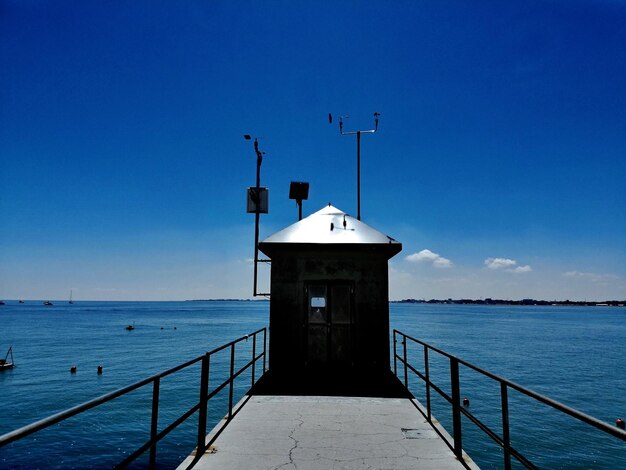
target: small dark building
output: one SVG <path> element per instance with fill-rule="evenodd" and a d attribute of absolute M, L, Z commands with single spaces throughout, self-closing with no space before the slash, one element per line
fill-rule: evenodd
<path fill-rule="evenodd" d="M 388 292 L 388 260 L 402 250 L 402 244 L 330 205 L 269 237 L 259 244 L 259 249 L 271 259 L 270 340 L 270 370 L 276 375 L 285 377 L 291 374 L 325 371 L 340 373 L 368 368 L 368 371 L 389 369 L 389 315 Z"/>

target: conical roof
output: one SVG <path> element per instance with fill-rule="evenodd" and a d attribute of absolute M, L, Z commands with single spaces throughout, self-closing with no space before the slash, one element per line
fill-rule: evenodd
<path fill-rule="evenodd" d="M 303 219 L 268 237 L 259 244 L 260 249 L 268 254 L 266 250 L 273 251 L 272 247 L 282 245 L 367 245 L 373 247 L 384 247 L 394 255 L 403 249 L 401 243 L 358 220 L 337 208 L 329 204 L 318 211 Z"/>

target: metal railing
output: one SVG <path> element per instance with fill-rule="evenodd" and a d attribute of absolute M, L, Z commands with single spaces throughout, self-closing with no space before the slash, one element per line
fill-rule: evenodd
<path fill-rule="evenodd" d="M 251 372 L 251 387 L 256 383 L 256 362 L 262 360 L 263 374 L 266 370 L 266 356 L 267 338 L 266 327 L 225 344 L 191 360 L 128 386 L 109 393 L 8 433 L 0 436 L 0 447 L 21 439 L 91 409 L 148 385 L 152 385 L 150 436 L 149 440 L 121 461 L 115 468 L 125 468 L 148 450 L 150 468 L 156 468 L 157 443 L 198 411 L 197 448 L 197 456 L 201 456 L 210 444 L 206 442 L 208 401 L 228 386 L 228 412 L 223 426 L 217 434 L 227 425 L 235 414 L 233 410 L 233 392 L 235 379 L 250 368 Z M 201 369 L 199 401 L 170 424 L 159 431 L 158 424 L 160 383 L 161 379 L 198 363 L 201 362 Z M 212 355 L 230 348 L 230 360 L 229 377 L 209 392 L 209 375 Z M 236 344 L 247 340 L 252 337 L 251 359 L 244 365 L 235 371 L 235 360 Z M 263 333 L 262 351 L 257 355 L 257 336 Z"/>
<path fill-rule="evenodd" d="M 409 370 L 417 375 L 425 384 L 426 406 L 426 412 L 425 417 L 455 454 L 459 460 L 463 462 L 462 433 L 462 414 L 467 418 L 502 448 L 504 459 L 504 469 L 510 470 L 512 456 L 526 468 L 534 469 L 538 468 L 511 445 L 511 437 L 509 423 L 509 406 L 508 393 L 510 388 L 556 410 L 563 413 L 619 439 L 626 442 L 626 431 L 618 428 L 526 388 L 456 357 L 437 348 L 394 329 L 393 334 L 394 360 L 394 374 L 398 377 L 398 360 L 403 366 L 403 379 L 405 387 L 409 388 Z M 460 365 L 468 368 L 499 383 L 502 426 L 501 435 L 482 422 L 465 407 L 461 405 L 459 371 Z M 436 429 L 432 422 L 431 395 L 431 390 L 435 391 L 445 399 L 452 407 L 452 443 Z M 429 350 L 449 359 L 451 397 L 431 380 L 430 373 Z M 407 361 L 407 341 L 413 342 L 423 348 L 423 373 Z M 398 337 L 401 337 L 402 355 L 398 354 Z"/>

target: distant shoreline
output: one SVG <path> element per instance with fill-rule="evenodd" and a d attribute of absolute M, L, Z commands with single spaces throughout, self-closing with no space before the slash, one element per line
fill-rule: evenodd
<path fill-rule="evenodd" d="M 421 300 L 415 299 L 407 299 L 390 301 L 390 303 L 406 303 L 415 304 L 419 303 L 430 304 L 454 304 L 465 305 L 469 304 L 484 305 L 508 305 L 531 306 L 603 306 L 623 307 L 626 306 L 626 300 L 586 301 L 555 300 L 551 301 L 530 299 L 514 300 L 494 299 L 488 298 L 486 299 L 448 299 L 444 300 L 440 299 Z"/>
<path fill-rule="evenodd" d="M 489 298 L 485 299 L 429 299 L 431 300 L 409 298 L 401 300 L 390 300 L 389 303 L 432 304 L 485 305 L 506 305 L 535 306 L 605 306 L 626 307 L 626 300 L 585 301 L 557 300 L 548 301 L 544 300 L 528 299 L 516 300 L 494 299 Z M 270 299 L 262 298 L 264 299 L 196 299 L 186 300 L 186 302 L 199 302 L 242 301 L 262 301 L 266 302 Z"/>
<path fill-rule="evenodd" d="M 216 299 L 193 299 L 185 300 L 185 302 L 209 302 L 230 301 L 234 301 L 241 302 L 245 301 L 250 302 L 268 301 L 270 300 L 266 298 L 258 299 L 246 299 L 226 298 L 220 298 Z"/>
<path fill-rule="evenodd" d="M 586 301 L 556 300 L 551 301 L 530 299 L 515 300 L 495 299 L 429 299 L 431 300 L 410 298 L 399 300 L 390 300 L 389 304 L 445 304 L 468 305 L 496 305 L 519 306 L 584 306 L 595 307 L 599 306 L 622 307 L 626 307 L 626 300 Z M 74 303 L 93 302 L 149 302 L 153 303 L 162 302 L 263 302 L 269 302 L 268 298 L 255 299 L 217 298 L 215 299 L 198 299 L 176 300 L 75 300 Z M 28 299 L 19 303 L 23 305 L 30 305 L 43 302 L 42 300 Z M 8 305 L 17 304 L 18 300 L 7 299 L 2 305 Z M 52 299 L 53 304 L 58 303 L 63 304 L 67 302 L 66 300 Z"/>

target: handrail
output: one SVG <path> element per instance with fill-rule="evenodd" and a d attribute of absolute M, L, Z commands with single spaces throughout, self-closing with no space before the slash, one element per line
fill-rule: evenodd
<path fill-rule="evenodd" d="M 504 468 L 510 470 L 512 456 L 527 468 L 537 468 L 532 463 L 511 446 L 508 411 L 508 389 L 515 390 L 529 397 L 624 441 L 626 441 L 626 431 L 611 425 L 529 389 L 507 379 L 483 369 L 429 344 L 394 329 L 393 334 L 394 362 L 393 367 L 394 374 L 398 376 L 398 360 L 404 367 L 403 375 L 405 387 L 408 387 L 408 371 L 412 372 L 426 384 L 426 418 L 432 425 L 430 390 L 434 390 L 452 406 L 453 420 L 453 442 L 444 439 L 449 447 L 454 451 L 458 458 L 462 459 L 462 440 L 461 413 L 502 448 L 504 452 Z M 460 403 L 459 365 L 469 368 L 499 383 L 500 387 L 502 420 L 502 437 L 482 422 Z M 450 396 L 430 380 L 429 369 L 429 351 L 435 352 L 449 359 L 450 363 L 450 381 L 452 396 Z M 424 347 L 424 374 L 415 368 L 407 359 L 407 339 Z M 402 354 L 399 354 L 397 349 L 398 335 L 402 340 Z"/>
<path fill-rule="evenodd" d="M 150 439 L 119 464 L 116 468 L 122 468 L 128 465 L 150 448 L 150 467 L 154 468 L 156 464 L 156 443 L 200 409 L 198 427 L 198 444 L 199 455 L 205 450 L 206 446 L 204 439 L 206 435 L 207 415 L 207 402 L 229 385 L 229 407 L 227 420 L 232 419 L 233 414 L 232 410 L 233 406 L 232 400 L 234 383 L 235 379 L 248 369 L 252 368 L 252 387 L 255 383 L 255 365 L 257 361 L 263 359 L 263 373 L 266 372 L 266 342 L 267 328 L 262 328 L 209 351 L 202 355 L 188 361 L 127 386 L 52 415 L 23 427 L 0 436 L 0 447 L 23 438 L 91 409 L 111 401 L 149 384 L 153 384 L 152 413 Z M 159 432 L 157 426 L 160 379 L 202 361 L 201 378 L 201 388 L 199 401 L 172 423 Z M 209 393 L 208 393 L 210 362 L 211 356 L 230 347 L 230 376 Z M 234 368 L 236 343 L 247 341 L 251 336 L 253 341 L 252 352 L 252 358 L 235 372 Z M 263 334 L 263 351 L 257 354 L 257 335 Z"/>

